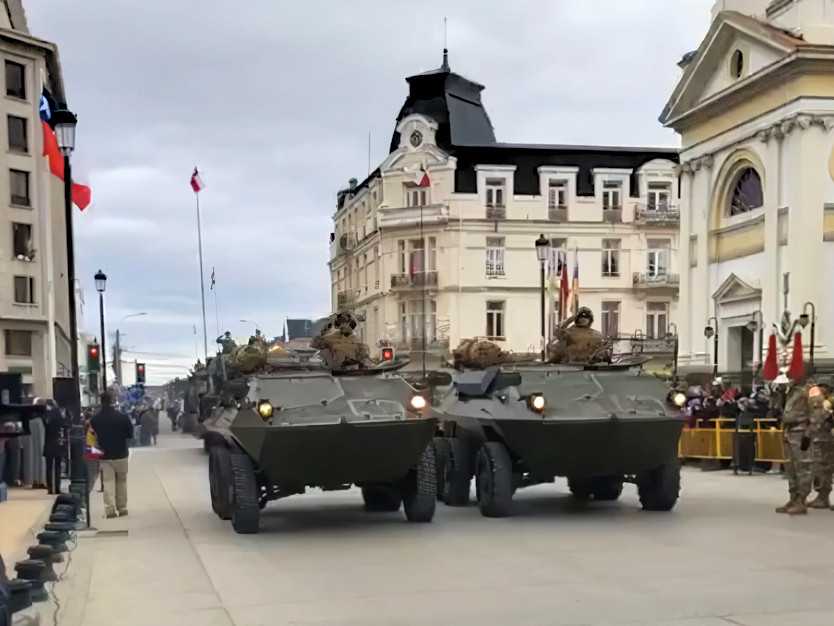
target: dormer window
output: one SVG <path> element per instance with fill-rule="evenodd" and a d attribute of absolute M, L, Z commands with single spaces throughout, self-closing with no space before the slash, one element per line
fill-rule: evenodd
<path fill-rule="evenodd" d="M 551 210 L 562 209 L 566 209 L 567 205 L 567 181 L 561 180 L 551 180 L 549 184 L 548 195 L 548 208 Z"/>
<path fill-rule="evenodd" d="M 621 198 L 622 186 L 620 182 L 605 182 L 603 186 L 602 197 L 603 211 L 618 211 L 622 209 Z"/>
<path fill-rule="evenodd" d="M 649 183 L 647 195 L 647 208 L 651 211 L 668 211 L 670 202 L 671 185 L 668 183 Z"/>
<path fill-rule="evenodd" d="M 486 182 L 486 204 L 488 208 L 502 208 L 506 205 L 504 203 L 505 197 L 505 182 L 500 179 L 488 179 Z"/>

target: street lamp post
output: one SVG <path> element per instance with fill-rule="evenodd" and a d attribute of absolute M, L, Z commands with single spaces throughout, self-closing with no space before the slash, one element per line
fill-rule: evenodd
<path fill-rule="evenodd" d="M 120 329 L 117 328 L 115 337 L 114 358 L 114 370 L 118 384 L 122 384 L 122 374 L 121 359 L 122 353 L 120 345 Z M 141 313 L 130 314 L 123 317 L 119 323 L 119 327 L 127 319 L 132 317 L 143 316 L 147 314 L 146 312 L 139 312 Z"/>
<path fill-rule="evenodd" d="M 710 317 L 704 331 L 706 339 L 713 338 L 713 350 L 714 354 L 713 359 L 713 378 L 717 377 L 718 369 L 718 322 L 716 317 Z M 714 320 L 715 326 L 710 325 Z"/>
<path fill-rule="evenodd" d="M 763 359 L 764 321 L 763 312 L 760 310 L 756 310 L 751 314 L 754 324 L 755 322 L 758 335 L 758 367 L 763 368 Z"/>
<path fill-rule="evenodd" d="M 101 337 L 100 352 L 101 350 L 101 371 L 102 383 L 101 387 L 102 391 L 107 391 L 107 385 L 106 368 L 107 366 L 105 345 L 106 341 L 104 305 L 103 295 L 105 291 L 107 277 L 100 269 L 94 277 L 96 288 L 99 294 L 100 300 L 100 315 Z"/>
<path fill-rule="evenodd" d="M 72 205 L 72 182 L 70 157 L 74 149 L 77 117 L 67 109 L 54 110 L 53 118 L 56 143 L 64 158 L 63 166 L 65 213 L 65 233 L 67 252 L 67 271 L 70 345 L 71 358 L 72 394 L 70 411 L 72 423 L 70 430 L 70 477 L 72 490 L 88 492 L 88 477 L 84 462 L 85 444 L 85 435 L 81 417 L 80 384 L 78 354 L 78 338 L 75 284 L 74 247 Z"/>
<path fill-rule="evenodd" d="M 543 363 L 546 359 L 546 327 L 545 320 L 546 316 L 545 295 L 545 267 L 548 259 L 551 246 L 549 239 L 542 234 L 535 242 L 535 246 L 537 257 L 541 264 L 540 271 L 541 299 L 541 338 L 542 344 L 541 357 Z"/>
<path fill-rule="evenodd" d="M 677 325 L 673 322 L 669 322 L 668 326 L 670 333 L 673 326 L 674 327 L 673 342 L 673 370 L 672 375 L 674 380 L 677 381 L 678 361 L 679 345 L 679 341 Z"/>
<path fill-rule="evenodd" d="M 240 319 L 239 321 L 243 323 L 252 323 L 255 327 L 256 331 L 259 330 L 260 330 L 259 325 L 255 322 L 250 320 Z"/>
<path fill-rule="evenodd" d="M 803 329 L 807 326 L 810 320 L 810 344 L 809 355 L 811 371 L 814 372 L 814 354 L 815 332 L 815 321 L 816 317 L 815 312 L 815 305 L 811 302 L 806 302 L 803 306 L 803 312 L 799 317 L 799 322 Z M 807 311 L 810 306 L 811 311 L 810 318 Z"/>

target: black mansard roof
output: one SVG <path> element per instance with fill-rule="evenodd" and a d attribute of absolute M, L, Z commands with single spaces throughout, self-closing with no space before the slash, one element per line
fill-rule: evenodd
<path fill-rule="evenodd" d="M 540 191 L 540 179 L 538 168 L 542 166 L 555 166 L 578 167 L 577 182 L 577 196 L 594 196 L 594 191 L 592 170 L 598 168 L 631 169 L 631 195 L 637 197 L 636 170 L 646 163 L 655 159 L 664 159 L 674 162 L 679 162 L 677 149 L 529 144 L 516 144 L 494 143 L 489 145 L 454 146 L 450 152 L 458 159 L 455 180 L 455 191 L 461 193 L 477 193 L 477 179 L 475 165 L 516 165 L 514 176 L 514 193 L 518 195 L 538 195 Z"/>

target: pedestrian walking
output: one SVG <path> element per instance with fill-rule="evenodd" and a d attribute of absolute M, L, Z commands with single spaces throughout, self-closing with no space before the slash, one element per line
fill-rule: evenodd
<path fill-rule="evenodd" d="M 127 504 L 128 442 L 133 436 L 133 425 L 129 417 L 113 406 L 113 397 L 106 391 L 101 397 L 101 410 L 91 418 L 91 426 L 96 435 L 99 446 L 103 453 L 100 460 L 104 494 L 105 518 L 128 515 Z"/>
<path fill-rule="evenodd" d="M 821 385 L 814 385 L 809 390 L 809 402 L 812 443 L 812 467 L 813 487 L 817 492 L 816 498 L 808 503 L 808 508 L 831 509 L 830 494 L 832 490 L 832 476 L 834 472 L 834 437 L 832 437 L 832 427 L 834 427 L 834 416 L 831 411 L 831 403 L 827 396 L 831 392 Z"/>
<path fill-rule="evenodd" d="M 152 406 L 147 401 L 143 401 L 137 411 L 137 423 L 139 427 L 139 446 L 150 446 L 154 440 L 154 431 L 156 427 L 156 421 L 154 418 L 155 411 Z"/>
<path fill-rule="evenodd" d="M 809 389 L 804 374 L 789 382 L 782 418 L 785 448 L 788 452 L 790 463 L 787 470 L 790 499 L 786 504 L 776 509 L 776 513 L 786 513 L 791 515 L 808 513 L 806 501 L 812 487 L 811 430 L 809 399 Z"/>
<path fill-rule="evenodd" d="M 63 413 L 54 400 L 50 398 L 41 401 L 47 407 L 44 416 L 44 441 L 42 453 L 46 463 L 46 482 L 48 493 L 53 494 L 61 493 L 62 464 L 68 456 L 68 431 L 71 425 L 71 420 Z"/>

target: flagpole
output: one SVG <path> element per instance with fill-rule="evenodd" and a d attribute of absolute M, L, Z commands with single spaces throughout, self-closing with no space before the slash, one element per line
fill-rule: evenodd
<path fill-rule="evenodd" d="M 215 308 L 216 318 L 216 325 L 218 337 L 221 334 L 219 322 L 219 313 L 217 295 L 216 283 L 214 279 L 214 269 L 213 267 L 211 289 L 214 293 Z"/>
<path fill-rule="evenodd" d="M 204 336 L 204 349 L 206 362 L 208 353 L 207 346 L 207 334 L 206 317 L 203 268 L 202 243 L 201 234 L 201 225 L 199 199 L 199 195 L 196 191 L 195 193 L 197 212 L 198 238 L 198 245 L 199 257 L 201 284 L 201 295 L 202 313 Z"/>

